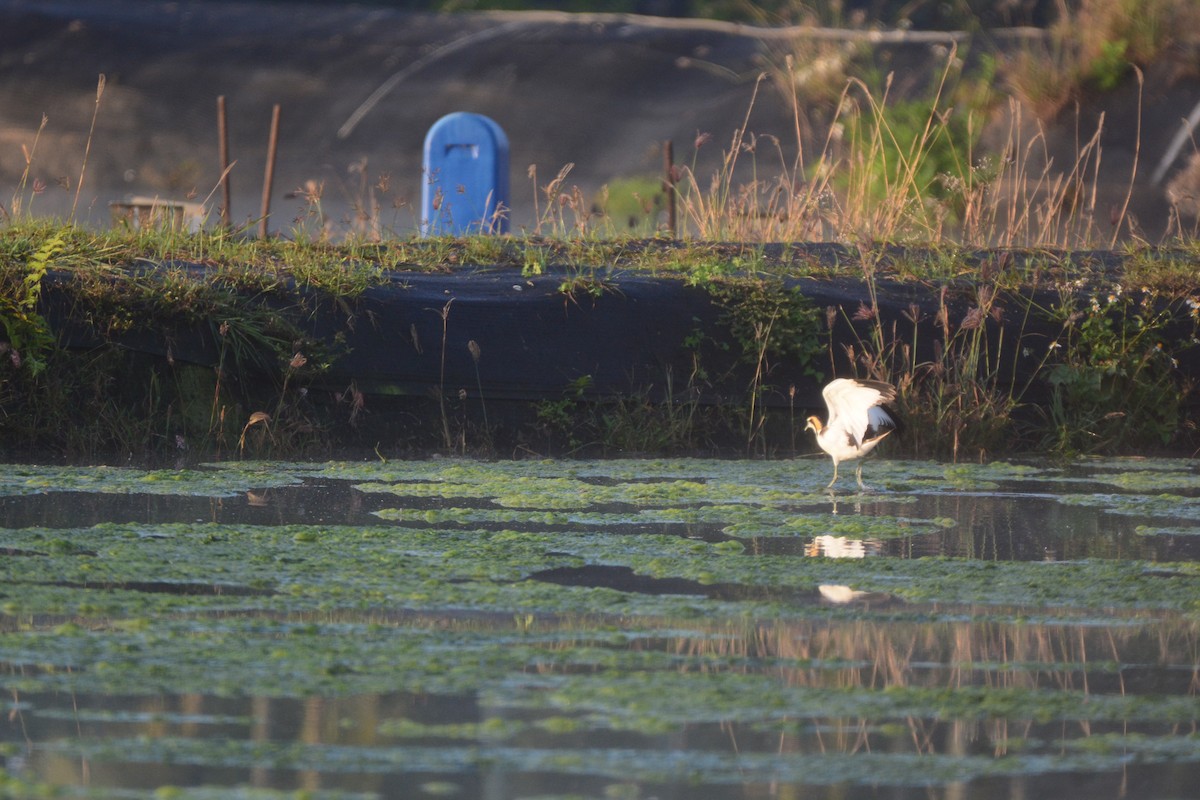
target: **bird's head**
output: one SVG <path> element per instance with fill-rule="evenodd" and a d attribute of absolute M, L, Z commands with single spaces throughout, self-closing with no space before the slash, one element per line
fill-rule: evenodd
<path fill-rule="evenodd" d="M 815 416 L 809 416 L 807 419 L 807 423 L 805 429 L 806 431 L 810 430 L 818 434 L 820 434 L 824 426 L 820 419 Z"/>

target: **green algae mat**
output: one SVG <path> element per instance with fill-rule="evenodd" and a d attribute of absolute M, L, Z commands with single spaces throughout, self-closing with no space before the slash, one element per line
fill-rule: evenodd
<path fill-rule="evenodd" d="M 779 796 L 866 798 L 1064 796 L 1084 785 L 1095 796 L 1188 797 L 1200 778 L 1200 474 L 1193 461 L 1133 459 L 975 466 L 874 460 L 866 466 L 870 491 L 825 493 L 829 462 L 708 460 L 490 461 L 435 459 L 384 463 L 235 462 L 171 470 L 7 465 L 0 474 L 0 797 L 192 797 L 737 798 Z"/>

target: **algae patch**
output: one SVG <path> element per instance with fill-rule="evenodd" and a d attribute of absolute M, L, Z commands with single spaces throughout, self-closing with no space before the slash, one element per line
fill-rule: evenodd
<path fill-rule="evenodd" d="M 881 461 L 872 466 L 884 491 L 827 495 L 825 463 L 686 460 L 672 461 L 495 462 L 444 460 L 378 464 L 227 463 L 178 472 L 30 468 L 9 474 L 7 504 L 60 488 L 136 497 L 173 483 L 181 495 L 220 498 L 276 486 L 296 493 L 255 523 L 137 519 L 72 526 L 32 525 L 0 527 L 0 678 L 10 742 L 35 729 L 30 752 L 38 759 L 153 764 L 173 776 L 188 769 L 310 771 L 331 791 L 387 793 L 373 778 L 415 778 L 439 791 L 465 785 L 478 773 L 555 775 L 597 797 L 619 784 L 650 793 L 700 785 L 715 798 L 744 785 L 926 786 L 987 778 L 1118 769 L 1131 758 L 1200 770 L 1200 709 L 1192 683 L 1200 636 L 1200 566 L 1186 555 L 1190 535 L 1178 519 L 1135 541 L 1171 540 L 1170 558 L 1131 557 L 1119 536 L 1103 557 L 1001 559 L 995 539 L 1019 534 L 997 522 L 995 497 L 1047 513 L 1035 522 L 1086 520 L 1092 539 L 1132 529 L 1122 505 L 1143 516 L 1179 517 L 1191 500 L 1131 481 L 1115 485 L 1105 464 L 966 467 Z M 334 523 L 300 521 L 289 507 L 310 485 L 356 486 Z M 1141 471 L 1185 484 L 1191 462 L 1168 462 Z M 308 730 L 310 737 L 253 739 L 277 717 L 280 730 Z M 1040 538 L 1029 546 L 1077 547 L 1078 536 Z M 972 544 L 968 556 L 938 553 L 964 540 Z M 970 756 L 959 751 L 961 732 L 970 731 Z M 210 790 L 231 789 L 213 776 Z"/>
<path fill-rule="evenodd" d="M 0 497 L 19 496 L 52 492 L 75 492 L 113 494 L 183 495 L 217 497 L 235 496 L 251 489 L 296 485 L 301 479 L 297 476 L 273 470 L 216 472 L 206 469 L 168 469 L 146 470 L 115 467 L 53 467 L 22 465 L 5 465 L 0 473 Z"/>

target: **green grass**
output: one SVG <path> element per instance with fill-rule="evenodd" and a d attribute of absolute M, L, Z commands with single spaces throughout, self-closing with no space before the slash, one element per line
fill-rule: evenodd
<path fill-rule="evenodd" d="M 1006 288 L 1027 287 L 1051 288 L 1065 282 L 1117 282 L 1181 296 L 1193 287 L 1188 280 L 1200 258 L 1200 249 L 1194 241 L 1157 246 L 1139 244 L 1116 250 L 1116 268 L 1106 268 L 1088 256 L 1055 249 L 1030 248 L 1016 253 L 982 253 L 975 247 L 942 240 L 896 248 L 884 244 L 826 245 L 753 241 L 726 243 L 695 239 L 681 241 L 655 237 L 563 238 L 537 236 L 402 238 L 379 243 L 344 243 L 251 239 L 212 229 L 193 233 L 164 230 L 92 229 L 41 218 L 0 226 L 0 277 L 6 295 L 17 300 L 32 266 L 59 272 L 85 283 L 133 282 L 150 267 L 170 263 L 201 265 L 206 269 L 203 285 L 260 293 L 277 292 L 285 281 L 347 300 L 388 279 L 387 272 L 441 272 L 467 275 L 480 270 L 563 271 L 580 278 L 642 274 L 703 284 L 725 276 L 744 275 L 759 278 L 874 278 L 916 283 L 956 281 L 969 284 L 993 277 Z M 1002 267 L 989 273 L 989 261 Z M 54 241 L 53 254 L 43 250 Z M 175 298 L 186 307 L 190 299 Z"/>

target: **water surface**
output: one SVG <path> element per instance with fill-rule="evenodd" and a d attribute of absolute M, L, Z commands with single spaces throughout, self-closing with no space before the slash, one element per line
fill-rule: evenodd
<path fill-rule="evenodd" d="M 1200 564 L 1200 474 L 1191 461 L 1109 460 L 1077 463 L 973 466 L 878 461 L 866 466 L 870 492 L 824 492 L 828 462 L 684 460 L 558 462 L 227 463 L 174 471 L 8 466 L 0 480 L 0 794 L 61 790 L 87 797 L 276 796 L 383 797 L 814 798 L 1185 797 L 1200 780 Z"/>

